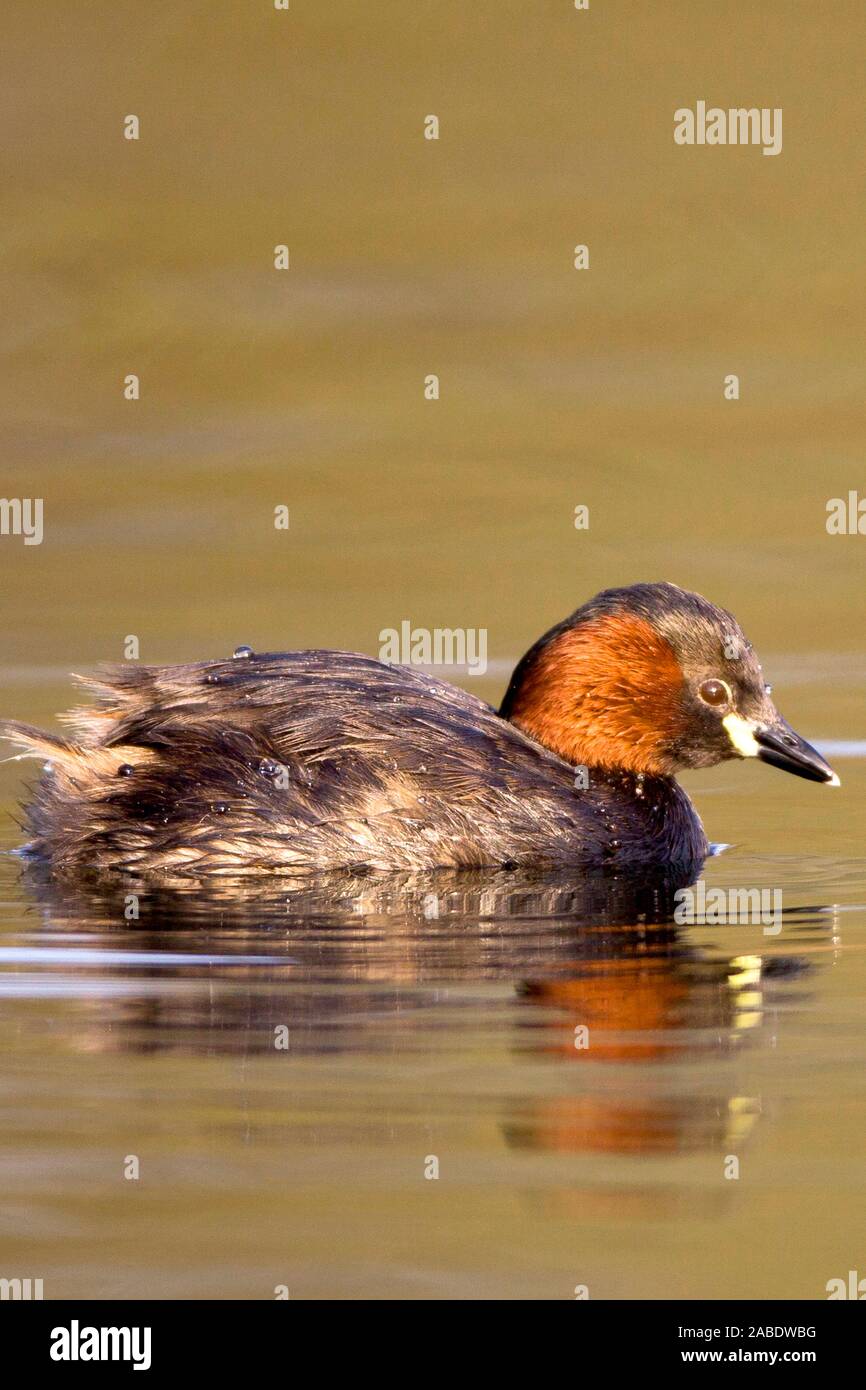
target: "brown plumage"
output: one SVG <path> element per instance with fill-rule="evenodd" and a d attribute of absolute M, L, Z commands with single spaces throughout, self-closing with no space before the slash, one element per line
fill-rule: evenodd
<path fill-rule="evenodd" d="M 119 665 L 86 682 L 95 702 L 64 717 L 71 733 L 65 739 L 10 721 L 0 733 L 48 764 L 27 813 L 29 853 L 59 870 L 112 869 L 172 876 L 342 869 L 402 870 L 497 865 L 699 866 L 708 846 L 691 802 L 670 774 L 678 766 L 703 766 L 736 754 L 715 713 L 700 706 L 693 683 L 720 663 L 719 642 L 734 620 L 705 601 L 669 585 L 645 585 L 601 594 L 539 642 L 518 666 L 499 715 L 480 699 L 415 669 L 388 666 L 363 655 L 318 650 L 256 656 L 243 649 L 236 659 L 158 668 Z M 726 672 L 745 711 L 778 718 L 765 695 L 757 663 L 746 645 L 739 669 Z M 833 776 L 812 749 L 809 773 L 820 781 Z"/>

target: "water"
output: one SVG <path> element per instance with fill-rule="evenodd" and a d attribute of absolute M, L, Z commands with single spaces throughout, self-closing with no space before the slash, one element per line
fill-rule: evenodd
<path fill-rule="evenodd" d="M 284 1284 L 293 1298 L 570 1298 L 578 1284 L 597 1297 L 821 1298 L 827 1280 L 857 1267 L 864 1111 L 866 948 L 866 870 L 862 857 L 759 850 L 735 844 L 706 864 L 705 886 L 781 888 L 781 925 L 676 926 L 666 895 L 613 881 L 473 873 L 352 879 L 303 887 L 243 883 L 139 893 L 137 920 L 127 921 L 129 882 L 55 886 L 3 855 L 0 951 L 0 1053 L 3 1057 L 3 1268 L 45 1279 L 46 1297 L 270 1298 Z M 765 768 L 745 791 L 749 768 L 724 768 L 701 806 L 711 828 L 735 812 L 751 822 L 790 795 L 804 824 L 816 815 L 843 840 L 844 802 Z M 843 786 L 863 786 L 861 764 L 843 763 Z M 123 1176 L 135 1156 L 139 1178 Z M 724 1176 L 734 1156 L 740 1177 Z"/>
<path fill-rule="evenodd" d="M 295 1298 L 570 1298 L 581 1283 L 596 1297 L 822 1298 L 828 1279 L 866 1270 L 861 1216 L 866 986 L 864 537 L 826 534 L 826 501 L 862 484 L 863 255 L 862 80 L 838 51 L 863 52 L 866 12 L 854 5 L 832 26 L 819 8 L 695 6 L 524 6 L 509 1 L 259 6 L 93 0 L 85 7 L 11 6 L 1 98 L 5 128 L 0 405 L 4 495 L 44 498 L 44 544 L 0 537 L 0 714 L 47 726 L 76 699 L 66 673 L 123 658 L 130 634 L 154 663 L 315 645 L 378 652 L 381 631 L 401 624 L 487 630 L 489 671 L 466 685 L 496 701 L 515 660 L 539 634 L 602 587 L 665 577 L 732 609 L 755 644 L 782 713 L 838 766 L 837 792 L 761 767 L 731 764 L 686 778 L 712 839 L 730 847 L 705 868 L 706 884 L 782 891 L 782 931 L 747 925 L 676 926 L 658 902 L 617 885 L 563 881 L 355 882 L 290 896 L 278 886 L 142 896 L 139 921 L 127 921 L 121 889 L 25 882 L 16 858 L 0 855 L 0 1277 L 43 1277 L 47 1297 L 270 1297 L 284 1284 Z M 677 149 L 672 110 L 715 95 L 785 109 L 785 151 Z M 0 764 L 0 849 L 17 844 L 16 805 L 35 765 Z M 120 136 L 128 110 L 143 119 L 137 146 Z M 292 270 L 273 271 L 273 246 L 286 241 Z M 420 135 L 429 111 L 443 123 L 437 145 Z M 141 400 L 123 400 L 126 373 L 140 373 Z M 573 270 L 573 245 L 586 241 L 592 269 Z M 740 401 L 723 400 L 727 372 L 741 375 Z M 440 374 L 440 401 L 423 399 L 429 372 Z M 290 507 L 289 532 L 273 529 L 275 506 Z M 575 506 L 589 506 L 589 531 L 574 530 Z"/>

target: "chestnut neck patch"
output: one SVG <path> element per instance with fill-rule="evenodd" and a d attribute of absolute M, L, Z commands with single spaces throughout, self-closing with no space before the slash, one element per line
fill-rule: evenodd
<path fill-rule="evenodd" d="M 594 618 L 562 631 L 535 650 L 531 651 L 517 669 L 501 712 L 519 727 L 570 764 L 654 775 L 668 775 L 674 770 L 669 750 L 681 728 L 680 696 L 685 678 L 671 646 L 646 619 L 625 612 Z"/>

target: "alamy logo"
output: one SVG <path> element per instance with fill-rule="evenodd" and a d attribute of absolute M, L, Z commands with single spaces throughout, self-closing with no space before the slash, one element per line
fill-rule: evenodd
<path fill-rule="evenodd" d="M 399 629 L 384 629 L 379 634 L 379 659 L 387 664 L 424 667 L 443 666 L 465 668 L 470 675 L 483 675 L 487 669 L 487 629 L 438 629 L 413 628 L 410 620 L 403 620 Z"/>
<path fill-rule="evenodd" d="M 51 1330 L 50 1358 L 57 1361 L 132 1361 L 134 1371 L 150 1369 L 151 1364 L 151 1343 L 152 1329 L 148 1327 L 102 1327 L 88 1326 L 80 1327 L 78 1319 L 73 1319 L 69 1327 L 58 1326 Z"/>
<path fill-rule="evenodd" d="M 861 1301 L 866 1300 L 866 1279 L 860 1279 L 858 1271 L 849 1269 L 847 1281 L 843 1278 L 839 1277 L 828 1280 L 825 1287 L 829 1300 L 843 1300 L 847 1299 Z"/>
<path fill-rule="evenodd" d="M 8 1279 L 0 1277 L 0 1301 L 10 1300 L 15 1301 L 44 1300 L 43 1279 L 19 1278 Z"/>
<path fill-rule="evenodd" d="M 40 545 L 43 539 L 43 499 L 19 498 L 1 498 L 0 503 L 0 535 L 5 536 L 13 535 L 23 537 L 25 545 Z"/>
<path fill-rule="evenodd" d="M 700 879 L 693 888 L 678 889 L 674 896 L 675 903 L 674 920 L 679 924 L 715 925 L 729 923 L 762 924 L 766 935 L 775 935 L 781 929 L 782 889 L 754 888 L 708 888 Z"/>
<path fill-rule="evenodd" d="M 696 102 L 696 109 L 680 108 L 674 112 L 674 141 L 680 145 L 762 145 L 764 156 L 776 156 L 782 151 L 782 108 L 728 108 L 707 107 L 705 100 Z"/>
<path fill-rule="evenodd" d="M 866 535 L 866 499 L 861 499 L 856 490 L 850 490 L 847 495 L 847 499 L 839 498 L 830 498 L 826 505 L 827 517 L 826 530 L 829 535 Z"/>

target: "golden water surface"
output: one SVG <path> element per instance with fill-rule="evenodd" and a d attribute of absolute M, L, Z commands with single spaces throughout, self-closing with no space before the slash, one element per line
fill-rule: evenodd
<path fill-rule="evenodd" d="M 11 1 L 4 16 L 0 419 L 3 497 L 44 499 L 43 544 L 0 535 L 0 714 L 45 724 L 74 700 L 66 673 L 121 658 L 131 635 L 147 663 L 316 645 L 378 652 L 381 630 L 401 625 L 487 630 L 489 672 L 455 679 L 495 702 L 514 662 L 538 634 L 604 586 L 669 578 L 733 610 L 756 645 L 782 711 L 839 769 L 839 792 L 738 763 L 686 778 L 713 840 L 732 846 L 706 866 L 706 884 L 782 890 L 782 931 L 753 923 L 682 927 L 610 884 L 466 879 L 350 886 L 331 894 L 144 894 L 138 923 L 125 920 L 122 887 L 79 893 L 28 880 L 7 854 L 0 868 L 0 1277 L 43 1277 L 46 1297 L 317 1298 L 572 1298 L 580 1285 L 594 1298 L 824 1298 L 827 1280 L 866 1268 L 862 1218 L 866 972 L 864 536 L 827 534 L 827 501 L 865 488 L 862 3 L 595 0 L 581 13 L 567 0 L 295 0 L 281 13 L 265 0 L 98 0 L 53 6 Z M 783 109 L 783 151 L 674 145 L 673 110 L 698 103 Z M 0 767 L 3 846 L 20 843 L 16 806 L 33 764 Z M 140 140 L 122 138 L 127 115 L 139 115 Z M 589 270 L 574 269 L 575 245 L 589 246 Z M 123 398 L 128 374 L 140 377 L 140 400 Z M 724 399 L 727 375 L 740 377 L 740 399 Z M 273 268 L 278 244 L 289 246 L 290 269 Z"/>

